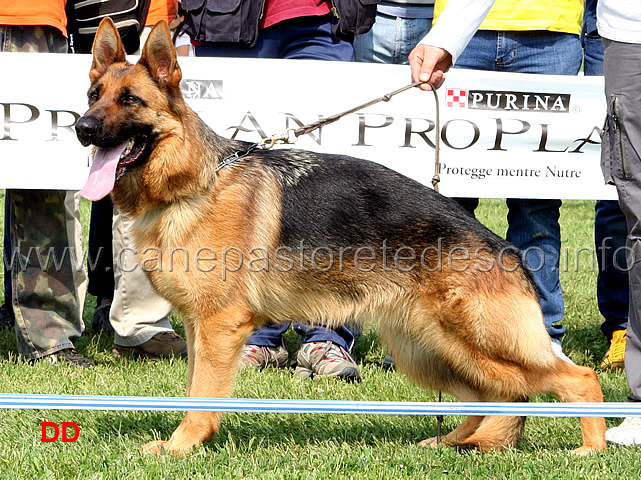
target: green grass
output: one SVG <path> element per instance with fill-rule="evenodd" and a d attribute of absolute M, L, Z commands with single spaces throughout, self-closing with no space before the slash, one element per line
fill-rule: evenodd
<path fill-rule="evenodd" d="M 140 454 L 140 445 L 151 440 L 168 437 L 183 417 L 180 412 L 135 412 L 3 410 L 0 425 L 0 478 L 39 479 L 198 479 L 202 478 L 239 479 L 434 479 L 615 479 L 639 477 L 638 449 L 611 448 L 605 453 L 577 459 L 569 450 L 580 445 L 581 434 L 578 418 L 530 418 L 518 447 L 501 454 L 459 454 L 450 449 L 420 450 L 414 444 L 437 431 L 434 417 L 346 415 L 258 414 L 234 413 L 226 415 L 219 435 L 210 443 L 183 457 L 157 457 Z M 13 331 L 0 332 L 0 392 L 74 394 L 183 396 L 187 363 L 179 360 L 156 362 L 145 361 L 117 362 L 110 357 L 111 340 L 86 333 L 77 343 L 78 349 L 97 363 L 97 368 L 82 370 L 42 363 L 26 364 L 18 357 Z M 296 378 L 292 371 L 245 372 L 237 379 L 236 397 L 401 401 L 436 401 L 439 394 L 419 389 L 399 373 L 383 371 L 379 366 L 385 352 L 370 331 L 366 331 L 354 354 L 362 367 L 363 383 L 353 385 L 330 379 L 316 382 Z M 574 269 L 574 251 L 593 245 L 593 202 L 564 202 L 561 216 L 563 247 L 568 250 L 569 268 L 561 272 L 566 301 L 566 324 L 565 350 L 574 361 L 596 367 L 607 346 L 599 330 L 601 319 L 595 301 L 596 275 L 588 255 L 582 254 L 578 268 Z M 41 443 L 42 421 L 75 421 L 82 431 L 76 443 Z M 480 219 L 501 236 L 506 230 L 504 201 L 485 200 L 478 211 Z M 598 372 L 607 401 L 624 401 L 628 392 L 623 372 Z M 94 298 L 88 297 L 84 316 L 86 324 L 92 321 Z M 461 418 L 445 417 L 444 430 L 453 428 Z M 88 226 L 89 204 L 82 203 L 83 224 Z M 182 331 L 181 319 L 173 318 L 177 331 Z M 290 335 L 291 350 L 295 349 L 296 335 Z M 607 419 L 608 427 L 618 423 L 618 419 Z"/>

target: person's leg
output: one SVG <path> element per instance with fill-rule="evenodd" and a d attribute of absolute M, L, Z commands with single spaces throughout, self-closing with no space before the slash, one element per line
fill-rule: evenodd
<path fill-rule="evenodd" d="M 306 378 L 317 376 L 334 376 L 347 380 L 360 380 L 360 371 L 349 353 L 353 347 L 354 336 L 350 329 L 344 326 L 336 329 L 306 325 L 295 323 L 294 328 L 301 336 L 301 346 L 293 363 L 296 368 L 296 373 Z M 322 17 L 314 17 L 295 19 L 283 23 L 280 28 L 285 29 L 290 40 L 283 45 L 282 58 L 295 59 L 308 59 L 342 61 L 354 61 L 353 43 L 333 37 L 331 29 L 331 17 L 327 15 Z M 272 29 L 266 29 L 265 38 L 274 40 L 284 38 L 275 25 Z"/>
<path fill-rule="evenodd" d="M 478 31 L 458 59 L 455 68 L 463 68 L 479 70 L 564 75 L 575 75 L 579 72 L 582 61 L 581 41 L 579 35 L 543 31 L 527 32 L 512 32 Z"/>
<path fill-rule="evenodd" d="M 641 45 L 616 42 L 604 39 L 604 60 L 605 92 L 607 108 L 607 120 L 603 135 L 602 158 L 602 167 L 607 181 L 613 181 L 617 188 L 621 208 L 626 216 L 628 231 L 628 243 L 630 258 L 629 281 L 630 302 L 625 359 L 626 378 L 630 389 L 629 401 L 641 402 L 641 318 L 641 237 L 641 146 L 641 98 L 638 93 L 641 89 L 641 79 L 638 74 L 641 69 Z M 628 445 L 641 445 L 641 418 L 628 418 L 618 427 L 606 431 L 606 439 L 612 443 Z"/>
<path fill-rule="evenodd" d="M 84 327 L 82 320 L 85 287 L 84 283 L 85 277 L 82 262 L 78 262 L 79 219 L 75 201 L 70 201 L 66 191 L 21 190 L 8 190 L 5 197 L 8 207 L 11 253 L 11 258 L 16 258 L 11 273 L 11 300 L 15 317 L 15 328 L 19 353 L 29 359 L 49 358 L 53 362 L 63 359 L 73 365 L 82 367 L 93 366 L 92 362 L 77 353 L 72 342 L 82 334 Z M 0 26 L 0 36 L 4 40 L 0 45 L 0 51 L 25 52 L 67 53 L 67 42 L 58 29 L 45 26 Z"/>
<path fill-rule="evenodd" d="M 113 205 L 109 196 L 101 200 L 92 203 L 91 210 L 87 261 L 89 282 L 88 289 L 89 293 L 96 297 L 96 302 L 92 326 L 93 331 L 97 333 L 102 332 L 113 335 L 113 328 L 109 321 L 109 314 L 113 298 L 114 286 L 113 254 L 112 249 L 112 227 Z"/>
<path fill-rule="evenodd" d="M 351 352 L 354 344 L 354 336 L 350 328 L 343 326 L 333 329 L 329 329 L 296 322 L 294 326 L 295 331 L 301 335 L 301 342 L 304 343 L 330 341 L 340 346 L 349 352 Z"/>
<path fill-rule="evenodd" d="M 454 198 L 471 216 L 476 218 L 475 211 L 479 204 L 479 198 L 468 198 L 458 197 Z"/>
<path fill-rule="evenodd" d="M 301 336 L 301 346 L 293 363 L 296 369 L 296 373 L 303 378 L 328 377 L 336 377 L 349 381 L 360 381 L 360 370 L 350 354 L 354 344 L 354 335 L 346 325 L 333 329 L 305 324 L 295 323 L 294 328 Z"/>
<path fill-rule="evenodd" d="M 4 301 L 5 305 L 11 305 L 11 283 L 10 274 L 7 270 L 7 267 L 5 261 L 9 259 L 11 254 L 10 232 L 9 215 L 9 203 L 5 197 L 4 210 L 4 227 L 3 250 L 4 286 Z"/>
<path fill-rule="evenodd" d="M 461 68 L 479 70 L 496 71 L 496 58 L 497 46 L 500 32 L 492 31 L 487 31 L 478 31 L 472 38 L 465 49 L 460 55 L 456 63 L 453 68 Z"/>
<path fill-rule="evenodd" d="M 278 52 L 277 45 L 266 44 L 259 35 L 256 43 L 252 46 L 248 47 L 234 43 L 207 43 L 200 45 L 195 45 L 194 50 L 195 56 L 200 57 L 214 57 L 237 58 L 278 58 Z"/>
<path fill-rule="evenodd" d="M 331 32 L 331 15 L 316 17 L 303 17 L 284 21 L 262 30 L 255 44 L 251 47 L 247 47 L 233 43 L 208 43 L 194 47 L 196 56 L 229 57 L 234 58 L 269 58 L 292 59 L 308 59 L 342 61 L 353 61 L 354 57 L 353 43 L 334 37 Z"/>
<path fill-rule="evenodd" d="M 353 61 L 354 57 L 353 45 L 349 42 L 333 37 L 331 30 L 331 16 L 327 15 L 319 17 L 304 17 L 284 21 L 262 30 L 254 47 L 245 47 L 232 44 L 211 43 L 196 47 L 196 56 L 305 59 L 344 61 Z M 286 323 L 262 327 L 254 332 L 243 349 L 241 359 L 241 367 L 253 366 L 263 368 L 270 366 L 283 367 L 287 362 L 287 353 L 281 337 L 290 325 Z M 311 344 L 316 341 L 324 342 L 337 340 L 335 351 L 340 352 L 341 348 L 348 350 L 341 345 L 353 342 L 353 334 L 346 329 L 340 333 L 321 327 L 310 327 L 301 342 Z M 348 373 L 353 372 L 357 366 L 352 364 Z M 347 343 L 343 334 L 351 339 Z M 324 355 L 321 360 L 325 360 Z"/>
<path fill-rule="evenodd" d="M 362 62 L 393 64 L 409 64 L 408 56 L 411 51 L 430 30 L 432 23 L 432 18 L 404 18 L 392 16 L 377 11 L 376 21 L 372 28 L 366 33 L 355 36 L 354 41 L 355 61 Z"/>
<path fill-rule="evenodd" d="M 576 75 L 580 69 L 582 58 L 581 42 L 578 35 L 542 31 L 532 32 L 502 32 L 480 31 L 474 37 L 457 62 L 458 67 L 487 70 L 527 73 Z M 523 251 L 529 249 L 526 256 L 526 263 L 535 268 L 533 272 L 540 298 L 546 326 L 556 347 L 560 347 L 560 338 L 566 329 L 557 323 L 563 318 L 564 301 L 559 280 L 560 230 L 558 223 L 560 200 L 525 200 L 513 199 L 508 201 L 509 210 L 507 239 Z M 559 354 L 566 358 L 562 351 L 558 350 Z"/>
<path fill-rule="evenodd" d="M 560 323 L 564 313 L 564 300 L 559 279 L 560 229 L 558 222 L 561 200 L 512 200 L 508 220 L 509 226 L 507 239 L 523 251 L 530 248 L 531 260 L 526 257 L 526 264 L 533 262 L 535 267 L 539 266 L 538 261 L 543 260 L 539 268 L 533 272 L 544 316 L 545 324 L 558 354 L 567 360 L 561 349 L 560 338 L 566 330 Z M 581 38 L 577 35 L 562 33 L 537 31 L 535 32 L 519 32 L 506 36 L 504 46 L 497 63 L 499 71 L 542 74 L 567 75 L 578 75 L 582 61 Z"/>
<path fill-rule="evenodd" d="M 596 12 L 597 0 L 586 0 L 584 14 L 584 20 L 581 38 L 584 52 L 584 64 L 583 68 L 585 76 L 599 76 L 603 75 L 603 46 L 601 38 L 598 32 L 596 20 Z"/>
<path fill-rule="evenodd" d="M 626 257 L 626 246 L 627 228 L 625 216 L 621 210 L 618 201 L 612 200 L 602 200 L 595 203 L 595 242 L 598 266 L 597 289 L 598 306 L 604 320 L 601 326 L 601 330 L 608 340 L 612 340 L 612 332 L 619 330 L 627 329 L 629 299 L 627 266 Z"/>
<path fill-rule="evenodd" d="M 370 30 L 363 34 L 356 35 L 353 42 L 356 61 L 361 62 L 390 64 L 394 64 L 396 56 L 398 37 L 397 22 L 401 19 L 378 12 L 376 16 L 376 21 Z"/>
<path fill-rule="evenodd" d="M 262 34 L 266 41 L 281 42 L 279 58 L 292 59 L 304 59 L 338 61 L 354 61 L 354 48 L 352 42 L 337 38 L 332 34 L 331 19 L 331 14 L 315 17 L 303 17 L 282 22 L 266 29 Z"/>
<path fill-rule="evenodd" d="M 53 354 L 60 351 L 74 348 L 73 340 L 79 338 L 84 329 L 81 313 L 82 309 L 81 286 L 76 284 L 78 276 L 75 270 L 82 269 L 82 262 L 78 262 L 77 253 L 70 250 L 69 238 L 75 236 L 75 232 L 69 231 L 68 213 L 65 207 L 66 191 L 20 190 L 9 190 L 5 199 L 10 206 L 11 242 L 15 253 L 12 268 L 12 297 L 18 350 L 25 358 L 35 359 Z"/>
<path fill-rule="evenodd" d="M 110 197 L 91 203 L 91 212 L 88 245 L 88 292 L 99 299 L 113 296 L 114 286 L 112 241 L 113 207 Z"/>
<path fill-rule="evenodd" d="M 290 325 L 290 322 L 285 322 L 264 326 L 256 330 L 250 337 L 247 342 L 249 344 L 260 346 L 276 348 L 275 347 L 285 346 L 282 337 L 288 329 Z"/>
<path fill-rule="evenodd" d="M 565 327 L 556 323 L 562 320 L 564 312 L 564 301 L 559 278 L 560 237 L 559 215 L 561 200 L 514 199 L 508 199 L 508 227 L 506 239 L 518 248 L 523 254 L 525 263 L 532 273 L 537 289 L 546 327 L 552 339 L 559 340 L 565 332 Z"/>
<path fill-rule="evenodd" d="M 12 328 L 15 323 L 11 300 L 11 273 L 7 268 L 6 261 L 9 261 L 11 254 L 10 234 L 9 223 L 9 203 L 5 198 L 4 219 L 3 257 L 4 280 L 3 284 L 4 290 L 4 300 L 0 308 L 0 329 Z"/>
<path fill-rule="evenodd" d="M 113 218 L 113 256 L 115 287 L 113 301 L 110 312 L 110 322 L 114 329 L 114 356 L 123 357 L 134 355 L 157 357 L 186 356 L 186 342 L 174 332 L 169 319 L 171 312 L 171 305 L 155 291 L 138 261 L 135 243 L 131 230 L 133 220 L 114 209 Z"/>
<path fill-rule="evenodd" d="M 285 322 L 276 324 L 264 326 L 254 331 L 246 343 L 241 352 L 241 370 L 248 367 L 263 368 L 271 367 L 278 368 L 286 368 L 289 357 L 286 343 L 283 336 L 289 327 L 291 322 Z"/>
<path fill-rule="evenodd" d="M 604 319 L 600 329 L 610 344 L 601 364 L 601 368 L 610 366 L 623 368 L 624 364 L 625 340 L 625 329 L 627 328 L 629 293 L 628 277 L 625 256 L 627 230 L 626 219 L 617 201 L 601 200 L 596 202 L 595 211 L 595 239 L 598 265 L 597 296 L 599 309 Z M 597 0 L 586 0 L 584 23 L 581 37 L 584 53 L 584 64 L 583 69 L 586 76 L 603 76 L 603 43 L 596 26 L 596 8 Z"/>
<path fill-rule="evenodd" d="M 78 191 L 66 191 L 64 203 L 65 205 L 65 218 L 67 229 L 68 238 L 67 242 L 70 247 L 70 255 L 75 255 L 75 259 L 72 259 L 74 283 L 77 294 L 79 305 L 79 316 L 82 320 L 87 290 L 87 274 L 83 264 L 83 242 L 82 225 L 80 221 L 80 195 Z"/>

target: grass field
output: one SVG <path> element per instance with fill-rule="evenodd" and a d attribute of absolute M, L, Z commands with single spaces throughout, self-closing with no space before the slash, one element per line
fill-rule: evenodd
<path fill-rule="evenodd" d="M 151 440 L 168 437 L 183 417 L 180 412 L 106 412 L 3 410 L 0 425 L 0 478 L 37 479 L 318 479 L 515 479 L 639 479 L 639 451 L 632 448 L 610 448 L 606 453 L 577 458 L 569 451 L 580 445 L 581 435 L 578 418 L 530 418 L 518 447 L 503 453 L 481 454 L 459 454 L 450 449 L 423 450 L 416 447 L 416 442 L 436 434 L 436 421 L 434 417 L 343 415 L 263 414 L 232 413 L 225 416 L 219 436 L 184 457 L 157 457 L 140 454 L 140 445 Z M 77 343 L 79 351 L 97 363 L 96 368 L 83 370 L 45 363 L 27 364 L 18 358 L 13 331 L 0 332 L 0 391 L 26 393 L 179 396 L 184 395 L 187 362 L 178 360 L 157 362 L 145 361 L 118 362 L 111 357 L 111 339 L 86 333 Z M 580 264 L 575 265 L 575 251 L 593 248 L 593 202 L 569 201 L 562 206 L 562 280 L 566 301 L 564 350 L 575 362 L 597 367 L 607 345 L 599 329 L 601 320 L 595 301 L 596 269 L 593 265 L 594 253 L 579 253 Z M 292 371 L 245 372 L 237 379 L 236 397 L 400 401 L 438 401 L 438 394 L 417 388 L 400 373 L 383 371 L 379 366 L 385 353 L 371 332 L 366 330 L 354 354 L 362 368 L 363 382 L 349 385 L 336 380 L 309 381 L 296 378 Z M 41 443 L 42 421 L 56 422 L 73 421 L 81 428 L 77 443 Z M 606 401 L 624 401 L 628 392 L 623 372 L 598 371 Z M 485 200 L 478 211 L 480 219 L 501 236 L 506 230 L 504 201 Z M 85 310 L 85 324 L 92 321 L 94 298 L 88 297 Z M 452 429 L 461 418 L 445 417 L 444 430 Z M 88 225 L 89 203 L 82 202 L 83 225 Z M 297 336 L 289 335 L 291 351 L 295 351 Z M 175 328 L 182 333 L 181 318 L 174 316 Z M 617 425 L 619 419 L 607 419 L 608 426 Z M 547 396 L 534 401 L 555 401 Z"/>

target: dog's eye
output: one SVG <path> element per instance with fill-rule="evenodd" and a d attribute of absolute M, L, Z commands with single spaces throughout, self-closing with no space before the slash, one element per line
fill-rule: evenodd
<path fill-rule="evenodd" d="M 135 96 L 130 94 L 125 94 L 121 99 L 123 105 L 133 105 L 141 102 L 139 98 Z"/>
<path fill-rule="evenodd" d="M 98 99 L 98 93 L 97 91 L 93 91 L 88 95 L 89 103 L 91 104 L 95 103 Z"/>

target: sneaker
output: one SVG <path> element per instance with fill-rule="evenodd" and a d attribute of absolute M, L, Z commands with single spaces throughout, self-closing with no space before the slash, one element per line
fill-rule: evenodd
<path fill-rule="evenodd" d="M 624 364 L 627 330 L 618 330 L 613 332 L 609 348 L 605 354 L 600 365 L 600 368 L 624 368 Z"/>
<path fill-rule="evenodd" d="M 269 347 L 246 344 L 241 351 L 240 366 L 241 371 L 251 367 L 261 369 L 269 367 L 278 368 L 286 368 L 289 356 L 287 349 L 283 346 L 273 347 Z"/>
<path fill-rule="evenodd" d="M 624 446 L 641 445 L 641 417 L 628 417 L 617 427 L 606 430 L 606 441 L 613 444 Z"/>
<path fill-rule="evenodd" d="M 360 381 L 361 377 L 359 368 L 346 350 L 330 341 L 318 342 L 303 343 L 297 353 L 295 373 L 303 378 L 326 377 L 338 377 L 347 381 Z"/>
<path fill-rule="evenodd" d="M 84 368 L 96 366 L 93 362 L 80 354 L 74 348 L 68 348 L 40 358 L 43 360 L 47 360 L 53 364 L 66 363 L 73 366 Z"/>
<path fill-rule="evenodd" d="M 155 359 L 176 357 L 187 358 L 187 345 L 185 340 L 179 335 L 173 331 L 164 331 L 155 335 L 148 341 L 136 346 L 129 347 L 114 344 L 112 353 L 115 358 L 139 357 L 156 358 Z"/>
<path fill-rule="evenodd" d="M 104 333 L 113 336 L 114 334 L 114 330 L 109 320 L 110 310 L 112 302 L 112 299 L 107 297 L 99 297 L 97 300 L 93 318 L 92 327 L 93 332 L 97 334 Z"/>
<path fill-rule="evenodd" d="M 556 356 L 565 361 L 572 364 L 576 364 L 563 352 L 562 344 L 560 340 L 556 339 L 551 339 L 552 349 L 556 355 Z"/>
<path fill-rule="evenodd" d="M 15 323 L 15 319 L 12 308 L 8 308 L 4 303 L 0 308 L 0 330 L 6 329 L 13 328 Z"/>

